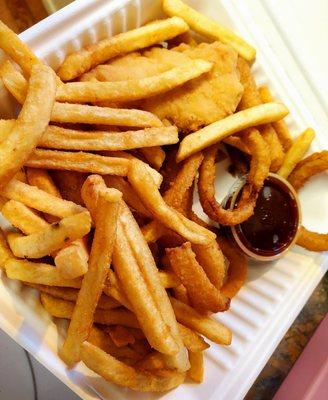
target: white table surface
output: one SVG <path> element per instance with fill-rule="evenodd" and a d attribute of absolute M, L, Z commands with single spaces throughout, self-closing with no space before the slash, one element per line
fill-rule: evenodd
<path fill-rule="evenodd" d="M 287 44 L 301 68 L 309 78 L 312 87 L 316 92 L 324 106 L 328 111 L 328 81 L 327 77 L 328 65 L 327 43 L 328 37 L 328 0 L 262 0 L 276 24 L 283 33 Z M 35 399 L 40 400 L 78 400 L 77 396 L 39 363 L 30 356 L 9 337 L 0 330 L 0 400 L 14 400 L 18 399 L 31 400 Z M 56 3 L 56 0 L 47 0 L 48 3 Z"/>

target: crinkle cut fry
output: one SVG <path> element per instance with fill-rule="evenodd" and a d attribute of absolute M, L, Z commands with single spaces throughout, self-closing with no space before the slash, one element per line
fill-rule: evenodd
<path fill-rule="evenodd" d="M 321 151 L 313 154 L 303 160 L 297 165 L 292 173 L 289 177 L 289 181 L 297 191 L 313 176 L 328 170 L 328 151 Z M 310 251 L 328 251 L 328 233 L 318 233 L 308 230 L 303 225 L 300 229 L 296 243 Z"/>
<path fill-rule="evenodd" d="M 182 246 L 165 250 L 170 262 L 170 264 L 173 270 L 180 279 L 188 291 L 188 296 L 192 305 L 197 309 L 204 311 L 210 311 L 215 312 L 227 310 L 230 302 L 229 299 L 222 295 L 209 280 L 201 266 L 197 261 L 195 254 L 192 250 L 190 242 L 186 242 Z"/>

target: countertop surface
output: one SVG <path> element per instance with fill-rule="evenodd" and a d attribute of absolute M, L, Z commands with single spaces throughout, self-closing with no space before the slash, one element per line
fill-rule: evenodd
<path fill-rule="evenodd" d="M 247 395 L 246 400 L 271 400 L 313 334 L 315 330 L 328 311 L 328 274 L 324 278 L 318 286 L 299 315 L 282 340 Z M 75 400 L 79 398 L 55 377 L 17 345 L 10 338 L 0 331 L 0 400 L 9 400 L 23 397 L 27 400 L 31 399 L 48 400 L 61 398 L 67 400 Z M 18 33 L 26 29 L 45 17 L 47 13 L 41 0 L 0 0 L 0 15 L 2 20 Z M 17 381 L 25 384 L 16 385 Z"/>

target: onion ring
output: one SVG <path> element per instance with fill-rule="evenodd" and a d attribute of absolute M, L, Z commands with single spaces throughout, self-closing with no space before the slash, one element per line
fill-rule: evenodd
<path fill-rule="evenodd" d="M 247 183 L 244 187 L 242 193 L 241 198 L 236 209 L 230 210 L 226 210 L 215 200 L 215 164 L 218 145 L 212 146 L 204 152 L 204 159 L 199 170 L 198 188 L 200 201 L 205 213 L 212 219 L 223 225 L 228 225 L 230 226 L 239 224 L 245 221 L 253 214 L 258 192 L 263 185 L 263 183 L 269 172 L 269 164 L 268 149 L 259 132 L 255 129 L 248 129 L 244 135 L 244 139 L 247 143 L 247 146 L 251 148 L 252 157 L 249 175 L 248 176 Z"/>
<path fill-rule="evenodd" d="M 328 170 L 328 151 L 321 151 L 313 154 L 298 163 L 294 170 L 290 176 L 289 181 L 296 190 L 298 190 L 313 176 L 324 171 Z M 296 244 L 300 246 L 306 248 L 307 250 L 319 252 L 328 250 L 328 233 L 318 233 L 308 230 L 303 225 L 300 229 Z"/>

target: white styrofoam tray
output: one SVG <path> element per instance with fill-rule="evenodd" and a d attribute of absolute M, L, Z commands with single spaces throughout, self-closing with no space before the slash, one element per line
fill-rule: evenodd
<path fill-rule="evenodd" d="M 295 247 L 283 260 L 263 266 L 250 266 L 247 283 L 233 301 L 230 311 L 215 316 L 233 330 L 233 342 L 229 348 L 212 344 L 206 355 L 205 381 L 202 385 L 185 384 L 173 391 L 160 395 L 135 393 L 106 382 L 81 364 L 73 371 L 67 370 L 57 355 L 58 342 L 64 323 L 55 324 L 39 304 L 37 292 L 32 289 L 25 288 L 18 282 L 8 280 L 3 275 L 0 284 L 0 327 L 73 390 L 84 399 L 98 397 L 112 399 L 175 399 L 179 398 L 236 400 L 242 399 L 278 343 L 326 271 L 328 263 L 328 254 L 310 253 Z M 39 56 L 56 69 L 67 53 L 103 38 L 138 26 L 161 15 L 159 0 L 82 0 L 76 1 L 20 35 Z M 296 134 L 309 125 L 317 130 L 317 139 L 313 146 L 312 151 L 328 148 L 328 142 L 323 133 L 328 115 L 322 114 L 322 118 L 316 120 L 304 104 L 304 94 L 313 96 L 312 110 L 315 98 L 308 87 L 301 85 L 301 94 L 292 85 L 290 77 L 298 76 L 299 72 L 277 56 L 277 49 L 283 51 L 278 40 L 267 41 L 265 34 L 260 32 L 248 9 L 242 8 L 242 3 L 236 0 L 219 3 L 215 0 L 205 0 L 201 2 L 187 1 L 193 7 L 235 29 L 257 47 L 258 55 L 254 69 L 259 84 L 269 84 L 273 91 L 290 109 L 290 115 L 287 120 L 291 130 Z M 308 227 L 323 232 L 328 221 L 328 210 L 321 206 L 328 204 L 327 175 L 322 174 L 311 181 L 301 193 L 304 221 Z M 3 90 L 0 95 L 0 118 L 12 114 L 14 103 Z"/>

